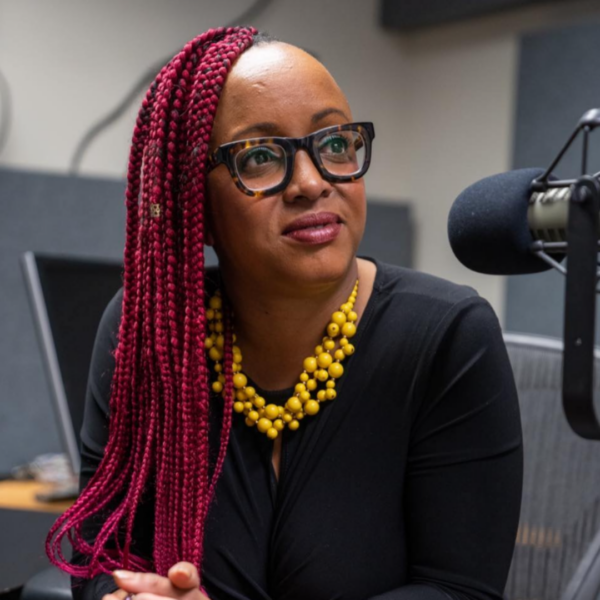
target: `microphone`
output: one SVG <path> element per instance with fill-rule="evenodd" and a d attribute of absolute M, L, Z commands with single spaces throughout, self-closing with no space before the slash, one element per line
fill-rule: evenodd
<path fill-rule="evenodd" d="M 545 173 L 545 169 L 530 168 L 513 171 L 485 178 L 466 188 L 455 201 L 450 211 L 448 221 L 448 234 L 451 247 L 458 260 L 469 269 L 482 273 L 496 275 L 529 274 L 549 270 L 553 266 L 532 253 L 532 244 L 537 240 L 544 242 L 565 242 L 567 238 L 568 211 L 571 192 L 571 187 L 551 187 L 544 191 L 535 191 L 532 186 L 534 181 Z M 562 254 L 554 258 L 560 261 L 564 258 Z"/>
<path fill-rule="evenodd" d="M 451 247 L 456 256 L 467 268 L 484 274 L 503 275 L 536 273 L 554 267 L 566 276 L 564 326 L 563 385 L 563 405 L 568 423 L 577 434 L 588 439 L 600 439 L 600 417 L 596 412 L 594 400 L 594 339 L 596 312 L 596 296 L 600 279 L 598 256 L 600 248 L 600 173 L 587 174 L 589 135 L 600 126 L 600 109 L 592 109 L 584 114 L 570 138 L 547 169 L 523 169 L 486 178 L 470 186 L 459 195 L 449 212 L 448 233 Z M 583 146 L 581 176 L 576 179 L 558 181 L 550 175 L 579 134 L 583 136 Z M 568 269 L 558 263 L 567 254 Z"/>

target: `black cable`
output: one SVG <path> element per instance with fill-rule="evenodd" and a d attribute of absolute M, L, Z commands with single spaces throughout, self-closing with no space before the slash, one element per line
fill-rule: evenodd
<path fill-rule="evenodd" d="M 12 116 L 12 104 L 10 88 L 8 82 L 0 70 L 0 150 L 0 154 L 2 153 L 6 145 L 8 138 Z"/>
<path fill-rule="evenodd" d="M 161 69 L 174 56 L 172 55 L 149 67 L 118 105 L 89 129 L 81 139 L 76 148 L 71 160 L 70 173 L 74 175 L 78 173 L 85 153 L 91 144 L 100 133 L 119 119 L 125 113 L 141 92 L 145 91 Z M 273 0 L 256 0 L 246 11 L 226 24 L 225 27 L 231 27 L 252 22 L 262 13 Z"/>

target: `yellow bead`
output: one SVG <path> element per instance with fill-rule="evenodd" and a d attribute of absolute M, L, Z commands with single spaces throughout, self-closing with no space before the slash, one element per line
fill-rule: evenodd
<path fill-rule="evenodd" d="M 223 318 L 223 314 L 221 311 L 217 310 L 215 312 L 215 320 L 218 321 L 222 320 Z"/>
<path fill-rule="evenodd" d="M 204 344 L 206 349 L 208 349 L 212 348 L 213 344 L 213 340 L 209 337 L 207 337 Z"/>
<path fill-rule="evenodd" d="M 326 381 L 329 377 L 328 371 L 324 369 L 320 369 L 315 373 L 315 377 L 320 381 L 322 382 Z"/>
<path fill-rule="evenodd" d="M 258 408 L 262 408 L 264 407 L 266 402 L 264 398 L 260 396 L 255 395 L 253 398 L 253 404 Z"/>
<path fill-rule="evenodd" d="M 353 308 L 351 303 L 344 303 L 340 308 L 343 313 L 347 315 L 352 309 Z"/>
<path fill-rule="evenodd" d="M 248 401 L 244 403 L 244 408 L 247 410 L 252 410 L 253 406 L 254 405 L 250 402 Z"/>
<path fill-rule="evenodd" d="M 237 401 L 239 402 L 235 402 L 233 407 L 235 412 L 238 413 L 242 413 L 244 409 L 244 404 L 245 403 Z"/>
<path fill-rule="evenodd" d="M 339 335 L 340 330 L 340 326 L 335 323 L 331 322 L 327 327 L 327 332 L 330 337 L 334 338 Z"/>
<path fill-rule="evenodd" d="M 308 391 L 304 391 L 299 394 L 299 396 L 301 401 L 305 402 L 310 400 L 310 392 Z"/>
<path fill-rule="evenodd" d="M 337 311 L 333 313 L 332 318 L 332 322 L 336 324 L 340 327 L 346 322 L 346 315 L 341 311 Z"/>
<path fill-rule="evenodd" d="M 233 362 L 239 364 L 243 363 L 242 362 L 242 358 L 243 358 L 241 353 L 233 353 Z"/>
<path fill-rule="evenodd" d="M 326 382 L 326 388 L 330 389 L 335 388 L 336 383 L 335 380 L 330 380 Z"/>
<path fill-rule="evenodd" d="M 299 421 L 303 419 L 304 417 L 304 413 L 302 412 L 298 412 L 294 414 L 295 419 Z"/>
<path fill-rule="evenodd" d="M 342 376 L 344 371 L 343 367 L 340 363 L 336 362 L 331 365 L 330 366 L 328 370 L 330 376 L 334 378 L 338 378 Z"/>
<path fill-rule="evenodd" d="M 256 389 L 251 386 L 246 386 L 245 391 L 248 397 L 251 398 L 255 396 L 256 394 Z"/>
<path fill-rule="evenodd" d="M 248 399 L 246 394 L 244 390 L 238 390 L 235 392 L 235 396 L 238 401 L 243 402 L 247 400 Z"/>
<path fill-rule="evenodd" d="M 328 400 L 332 400 L 336 398 L 337 394 L 336 390 L 331 388 L 325 390 L 326 394 L 326 399 Z"/>
<path fill-rule="evenodd" d="M 242 368 L 240 364 L 234 362 L 232 366 L 232 371 L 235 373 L 240 372 Z"/>
<path fill-rule="evenodd" d="M 326 352 L 322 352 L 324 353 L 319 354 L 317 358 L 318 365 L 323 369 L 327 368 L 331 364 L 333 360 L 330 354 Z"/>
<path fill-rule="evenodd" d="M 351 311 L 350 312 L 348 315 L 348 320 L 352 322 L 356 321 L 358 318 L 357 312 Z"/>
<path fill-rule="evenodd" d="M 245 421 L 246 425 L 250 426 L 254 426 L 255 424 L 255 422 L 248 418 L 246 418 Z"/>
<path fill-rule="evenodd" d="M 272 421 L 266 418 L 262 418 L 258 421 L 257 426 L 258 430 L 262 433 L 266 433 L 272 426 Z"/>
<path fill-rule="evenodd" d="M 278 417 L 279 413 L 278 406 L 274 404 L 270 404 L 265 407 L 265 415 L 267 418 L 272 420 Z"/>
<path fill-rule="evenodd" d="M 245 375 L 242 373 L 236 373 L 233 377 L 233 384 L 236 389 L 241 389 L 245 387 L 247 383 L 247 379 Z"/>
<path fill-rule="evenodd" d="M 320 401 L 322 401 L 326 399 L 326 391 L 324 390 L 319 390 L 317 393 L 317 399 Z"/>
<path fill-rule="evenodd" d="M 339 361 L 343 360 L 346 356 L 346 355 L 342 349 L 337 349 L 334 354 L 334 358 L 338 361 Z"/>
<path fill-rule="evenodd" d="M 288 424 L 288 428 L 293 431 L 297 430 L 299 428 L 299 424 L 300 425 L 298 420 L 293 420 Z"/>
<path fill-rule="evenodd" d="M 215 325 L 215 331 L 218 333 L 223 333 L 224 329 L 223 325 L 221 322 L 217 322 Z"/>
<path fill-rule="evenodd" d="M 309 380 L 309 376 L 308 373 L 305 372 L 301 374 L 300 377 L 299 376 L 301 382 L 305 383 Z"/>
<path fill-rule="evenodd" d="M 218 376 L 218 381 L 223 384 L 225 383 L 225 379 L 224 375 L 220 373 Z"/>
<path fill-rule="evenodd" d="M 265 415 L 265 413 L 264 408 L 259 408 L 257 412 L 258 412 L 259 418 L 259 419 L 264 417 Z"/>
<path fill-rule="evenodd" d="M 210 348 L 209 353 L 209 357 L 214 361 L 219 361 L 222 359 L 223 355 L 221 351 L 217 348 L 213 346 L 213 347 Z"/>
<path fill-rule="evenodd" d="M 257 411 L 253 410 L 251 410 L 247 415 L 250 420 L 254 422 L 259 420 L 259 414 Z"/>
<path fill-rule="evenodd" d="M 285 411 L 284 407 L 282 406 L 278 406 L 278 409 L 279 415 L 283 415 Z"/>
<path fill-rule="evenodd" d="M 349 342 L 345 337 L 340 340 L 340 346 L 343 347 L 349 343 Z"/>
<path fill-rule="evenodd" d="M 276 439 L 278 436 L 278 430 L 272 427 L 268 429 L 266 433 L 267 437 L 272 440 Z"/>
<path fill-rule="evenodd" d="M 317 381 L 314 379 L 310 379 L 306 382 L 306 386 L 309 391 L 313 391 L 316 389 L 317 385 Z"/>
<path fill-rule="evenodd" d="M 222 299 L 218 296 L 214 296 L 210 298 L 209 303 L 210 308 L 214 310 L 218 310 L 222 308 Z"/>
<path fill-rule="evenodd" d="M 342 328 L 342 334 L 345 336 L 349 338 L 354 336 L 356 332 L 356 327 L 353 323 L 347 322 Z"/>
<path fill-rule="evenodd" d="M 302 404 L 298 397 L 290 397 L 286 403 L 286 407 L 289 411 L 293 413 L 297 412 L 301 410 Z"/>
<path fill-rule="evenodd" d="M 309 357 L 304 360 L 303 366 L 305 370 L 309 373 L 310 373 L 314 372 L 317 368 L 317 362 L 316 358 L 312 357 Z"/>
<path fill-rule="evenodd" d="M 319 345 L 315 347 L 315 352 L 314 350 L 315 355 L 318 355 L 324 352 L 324 349 L 322 345 Z"/>
<path fill-rule="evenodd" d="M 206 312 L 206 317 L 208 321 L 212 321 L 214 318 L 214 310 L 209 308 Z"/>
<path fill-rule="evenodd" d="M 216 340 L 215 344 L 219 350 L 223 350 L 224 346 L 225 340 L 223 335 L 219 335 Z"/>
<path fill-rule="evenodd" d="M 281 431 L 283 430 L 285 426 L 282 420 L 280 419 L 278 419 L 273 422 L 273 424 L 274 428 L 279 431 Z"/>
<path fill-rule="evenodd" d="M 325 350 L 330 351 L 334 349 L 335 348 L 335 344 L 334 340 L 330 339 L 324 339 L 326 340 L 322 344 Z"/>
<path fill-rule="evenodd" d="M 287 413 L 285 414 L 284 414 L 282 418 L 285 423 L 289 423 L 291 422 L 293 418 L 291 414 Z"/>
<path fill-rule="evenodd" d="M 223 385 L 220 381 L 216 381 L 212 383 L 212 388 L 213 392 L 217 393 L 221 393 L 223 390 Z"/>
<path fill-rule="evenodd" d="M 355 346 L 349 343 L 343 347 L 343 351 L 345 355 L 349 356 L 353 354 L 355 351 Z"/>
<path fill-rule="evenodd" d="M 218 363 L 214 365 L 214 371 L 217 373 L 221 373 L 223 369 L 222 365 Z"/>
<path fill-rule="evenodd" d="M 316 415 L 319 411 L 319 403 L 314 400 L 310 400 L 304 404 L 304 410 L 306 414 L 311 416 Z"/>
<path fill-rule="evenodd" d="M 302 383 L 297 383 L 295 387 L 295 393 L 299 394 L 302 392 L 306 391 L 306 386 Z"/>

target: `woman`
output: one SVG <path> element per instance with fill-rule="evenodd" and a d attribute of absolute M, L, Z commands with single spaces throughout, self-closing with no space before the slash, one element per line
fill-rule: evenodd
<path fill-rule="evenodd" d="M 354 123 L 346 98 L 322 64 L 296 47 L 272 41 L 244 28 L 210 31 L 193 41 L 162 71 L 145 100 L 134 132 L 129 174 L 124 290 L 106 310 L 95 347 L 83 432 L 82 497 L 51 531 L 50 557 L 78 578 L 75 598 L 198 599 L 368 598 L 393 599 L 501 598 L 511 557 L 519 511 L 521 475 L 521 438 L 515 389 L 497 321 L 488 305 L 471 290 L 442 280 L 355 256 L 365 223 L 366 205 L 362 176 L 368 167 L 373 130 L 369 123 Z M 71 527 L 76 566 L 55 558 L 61 537 Z M 219 258 L 219 272 L 203 270 L 203 242 L 214 245 Z"/>

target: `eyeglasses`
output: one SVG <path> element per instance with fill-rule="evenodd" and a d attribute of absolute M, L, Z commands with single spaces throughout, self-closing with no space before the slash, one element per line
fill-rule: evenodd
<path fill-rule="evenodd" d="M 371 155 L 371 145 L 375 135 L 373 123 L 364 122 L 339 125 L 322 129 L 302 138 L 276 137 L 265 137 L 236 141 L 222 145 L 208 157 L 209 172 L 222 163 L 227 166 L 236 185 L 242 192 L 253 197 L 262 197 L 280 192 L 287 187 L 293 175 L 295 156 L 298 150 L 306 150 L 324 180 L 331 182 L 348 182 L 357 180 L 363 176 L 369 168 Z"/>

